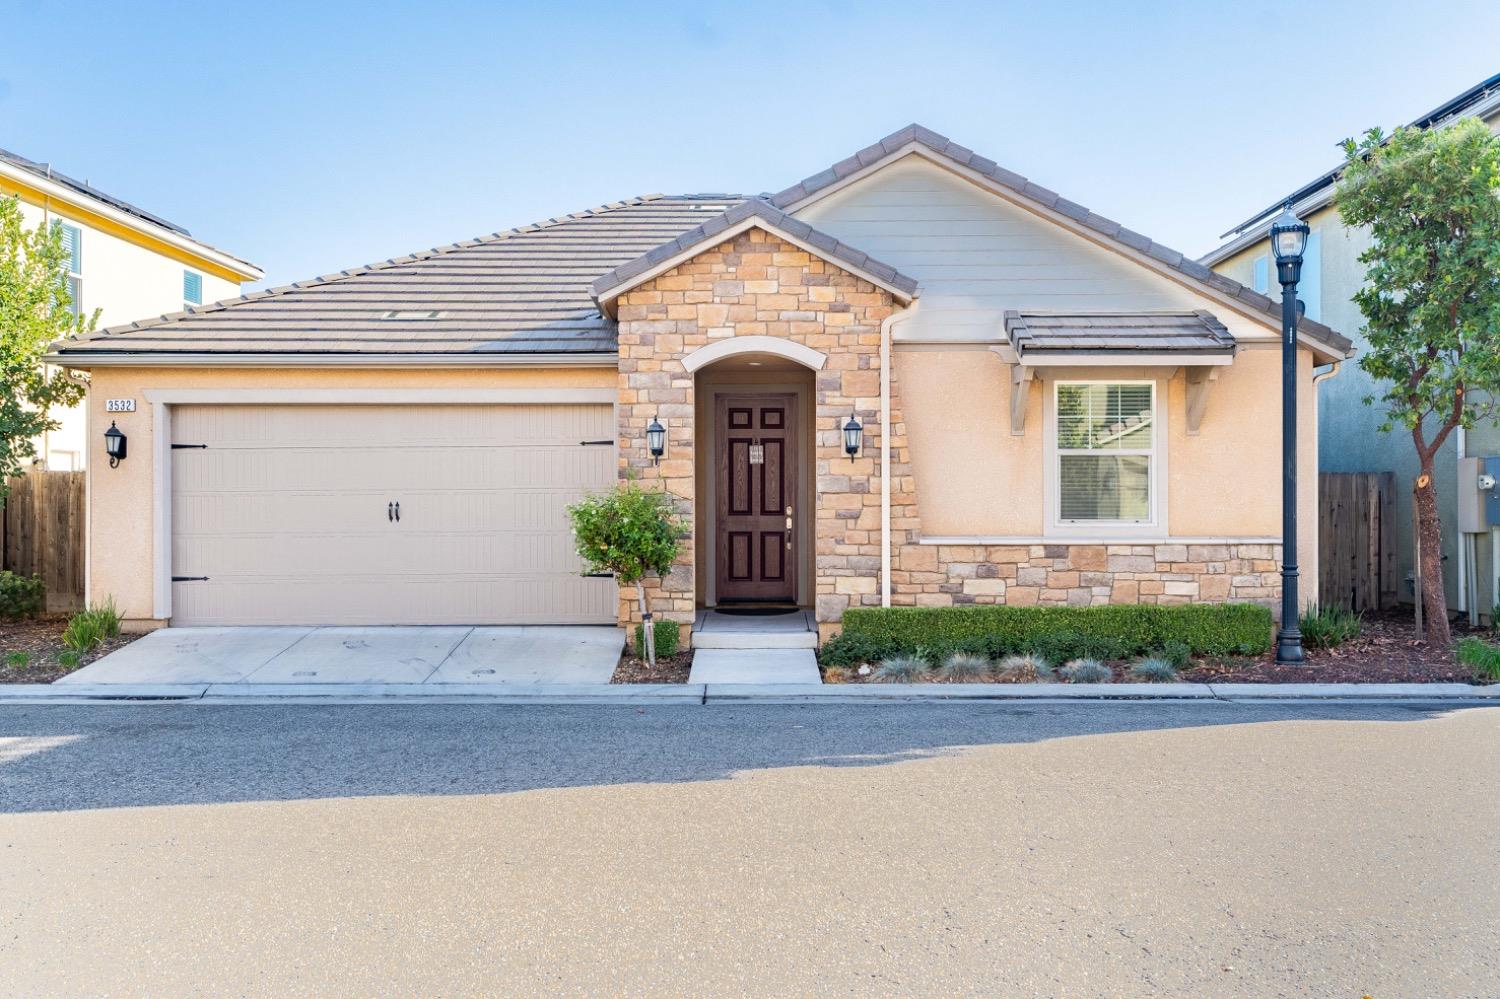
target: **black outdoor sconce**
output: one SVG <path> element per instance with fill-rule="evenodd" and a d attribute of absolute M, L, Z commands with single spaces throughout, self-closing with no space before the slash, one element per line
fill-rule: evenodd
<path fill-rule="evenodd" d="M 665 427 L 656 416 L 653 419 L 646 429 L 647 446 L 653 460 L 653 464 L 659 464 L 660 460 L 665 453 L 667 432 Z"/>
<path fill-rule="evenodd" d="M 851 416 L 842 429 L 844 441 L 844 450 L 852 462 L 861 449 L 863 433 L 863 428 L 852 411 Z"/>
<path fill-rule="evenodd" d="M 127 453 L 127 439 L 125 434 L 118 429 L 114 421 L 112 421 L 110 428 L 105 431 L 105 447 L 109 460 L 109 466 L 113 468 L 117 467 L 120 461 L 125 460 Z"/>

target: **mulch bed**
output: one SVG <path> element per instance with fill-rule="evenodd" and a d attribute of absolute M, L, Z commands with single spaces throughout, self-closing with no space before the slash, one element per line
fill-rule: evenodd
<path fill-rule="evenodd" d="M 623 655 L 611 680 L 615 684 L 671 684 L 686 683 L 689 677 L 693 655 L 692 649 L 669 656 L 658 656 L 654 671 L 645 660 L 627 653 Z"/>
<path fill-rule="evenodd" d="M 81 655 L 77 666 L 67 666 L 58 661 L 59 654 L 68 651 L 60 640 L 68 620 L 66 616 L 45 616 L 37 619 L 14 621 L 0 619 L 0 683 L 48 683 L 77 669 L 133 641 L 137 635 L 122 635 L 105 641 L 91 650 Z M 10 658 L 18 653 L 24 653 L 27 658 L 26 664 L 12 663 Z"/>
<path fill-rule="evenodd" d="M 1411 612 L 1385 612 L 1364 617 L 1360 636 L 1329 650 L 1307 650 L 1307 666 L 1277 666 L 1272 655 L 1196 662 L 1181 673 L 1184 680 L 1194 682 L 1293 683 L 1409 683 L 1474 682 L 1469 668 L 1457 663 L 1453 650 L 1417 640 Z M 1488 631 L 1470 631 L 1465 624 L 1455 624 L 1452 629 L 1455 639 L 1471 633 L 1486 636 Z"/>

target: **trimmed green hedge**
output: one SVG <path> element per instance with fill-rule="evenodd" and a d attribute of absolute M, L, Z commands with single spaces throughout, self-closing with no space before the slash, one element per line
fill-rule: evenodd
<path fill-rule="evenodd" d="M 1194 655 L 1259 654 L 1271 646 L 1273 622 L 1269 608 L 1250 604 L 1193 604 L 1185 605 L 1111 605 L 1087 608 L 987 606 L 940 608 L 853 608 L 844 614 L 842 635 L 825 644 L 823 658 L 828 664 L 847 664 L 895 655 L 919 653 L 933 659 L 958 651 L 995 657 L 1025 651 L 1037 652 L 1059 662 L 1065 657 L 1120 658 L 1157 652 L 1180 643 Z"/>
<path fill-rule="evenodd" d="M 658 657 L 671 656 L 678 652 L 681 640 L 681 626 L 679 622 L 666 620 L 655 620 L 653 629 L 655 642 L 655 650 Z M 643 657 L 645 653 L 645 635 L 643 623 L 636 623 L 634 630 L 635 652 Z"/>

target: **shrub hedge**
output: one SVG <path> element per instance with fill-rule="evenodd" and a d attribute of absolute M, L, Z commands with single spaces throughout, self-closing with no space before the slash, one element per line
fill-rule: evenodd
<path fill-rule="evenodd" d="M 679 622 L 666 620 L 655 620 L 653 630 L 655 642 L 655 651 L 658 657 L 671 656 L 678 652 L 681 640 L 681 626 Z M 637 655 L 645 656 L 645 635 L 643 623 L 636 623 L 634 630 L 634 648 Z"/>
<path fill-rule="evenodd" d="M 0 618 L 16 619 L 36 616 L 43 610 L 45 593 L 45 587 L 41 575 L 24 576 L 8 571 L 0 571 Z"/>
<path fill-rule="evenodd" d="M 1259 654 L 1271 648 L 1273 623 L 1269 608 L 1250 604 L 1194 604 L 1186 605 L 1112 605 L 1090 608 L 986 606 L 939 608 L 855 608 L 844 613 L 842 635 L 825 643 L 822 658 L 827 665 L 842 665 L 871 661 L 894 655 L 918 654 L 935 661 L 959 651 L 995 657 L 1022 652 L 1036 652 L 1056 662 L 1076 658 L 1114 659 L 1169 650 L 1175 654 L 1184 646 L 1193 655 Z"/>

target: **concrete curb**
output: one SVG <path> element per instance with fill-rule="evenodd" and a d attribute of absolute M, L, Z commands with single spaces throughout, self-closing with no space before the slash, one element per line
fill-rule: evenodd
<path fill-rule="evenodd" d="M 1018 700 L 1079 701 L 1212 700 L 1214 696 L 1208 685 L 1184 683 L 1166 684 L 1076 684 L 1041 683 L 1023 684 L 999 683 L 949 684 L 707 684 L 706 703 L 742 702 L 778 703 L 940 702 Z"/>
<path fill-rule="evenodd" d="M 1143 703 L 1168 701 L 1267 703 L 1301 701 L 1385 702 L 1436 701 L 1477 704 L 1500 703 L 1500 684 L 1479 687 L 1465 684 L 1025 684 L 622 684 L 242 684 L 72 684 L 0 684 L 0 704 L 160 703 L 190 702 L 198 704 L 461 703 L 510 704 L 759 704 L 792 703 L 850 704 L 1030 701 L 1057 703 Z"/>

